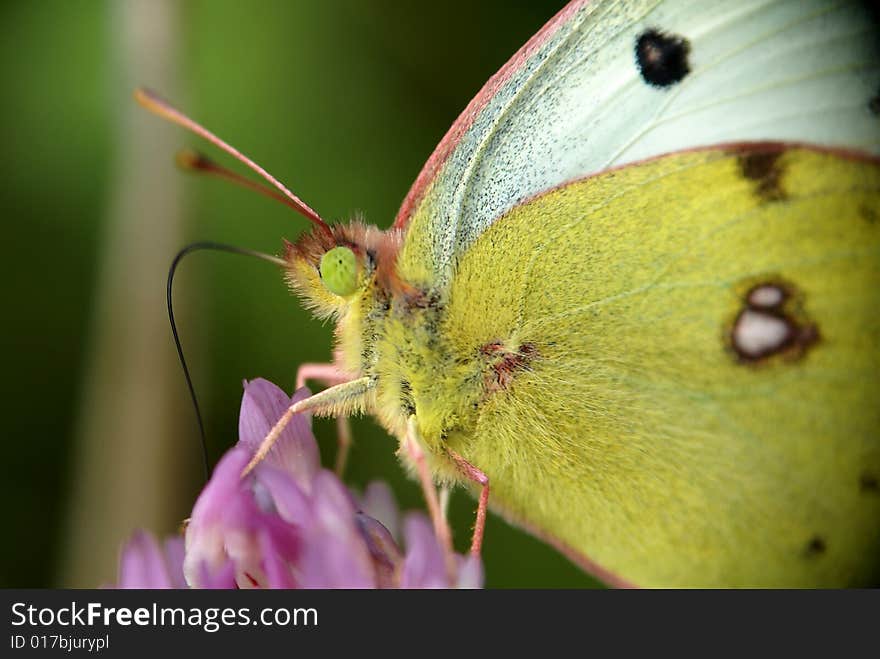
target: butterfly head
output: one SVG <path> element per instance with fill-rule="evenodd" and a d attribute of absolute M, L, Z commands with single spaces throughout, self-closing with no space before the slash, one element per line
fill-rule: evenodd
<path fill-rule="evenodd" d="M 319 318 L 339 318 L 351 304 L 369 294 L 374 288 L 383 263 L 393 262 L 397 243 L 392 232 L 384 232 L 375 227 L 355 221 L 349 224 L 332 226 L 330 232 L 315 230 L 304 235 L 295 243 L 287 243 L 284 257 L 287 262 L 286 278 L 291 288 Z"/>

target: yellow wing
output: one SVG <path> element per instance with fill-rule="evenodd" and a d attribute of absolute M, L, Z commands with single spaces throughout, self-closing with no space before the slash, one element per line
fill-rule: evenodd
<path fill-rule="evenodd" d="M 755 145 L 672 155 L 565 185 L 518 207 L 489 227 L 460 259 L 441 333 L 463 361 L 482 355 L 485 370 L 476 420 L 446 434 L 446 443 L 491 477 L 491 503 L 507 516 L 640 586 L 840 586 L 880 580 L 880 167 L 874 161 L 801 148 Z M 485 346 L 509 352 L 505 362 L 493 361 Z M 463 394 L 450 390 L 436 405 Z"/>

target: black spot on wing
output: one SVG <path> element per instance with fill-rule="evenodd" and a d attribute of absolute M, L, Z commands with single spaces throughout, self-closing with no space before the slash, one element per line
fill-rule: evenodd
<path fill-rule="evenodd" d="M 668 87 L 681 81 L 690 71 L 688 57 L 691 47 L 685 38 L 676 35 L 668 34 L 654 28 L 644 31 L 637 39 L 635 49 L 636 61 L 641 75 L 645 82 L 656 87 Z"/>
<path fill-rule="evenodd" d="M 861 493 L 868 494 L 872 494 L 876 495 L 880 494 L 880 480 L 877 475 L 867 472 L 861 474 L 859 481 L 859 488 Z"/>
<path fill-rule="evenodd" d="M 804 549 L 804 556 L 809 559 L 816 558 L 823 555 L 827 552 L 827 546 L 825 541 L 820 535 L 814 535 L 807 543 Z"/>
<path fill-rule="evenodd" d="M 784 171 L 779 158 L 785 149 L 779 147 L 742 152 L 738 157 L 738 164 L 743 177 L 754 183 L 754 193 L 764 202 L 770 202 L 784 200 L 787 196 L 782 184 L 782 178 Z"/>
<path fill-rule="evenodd" d="M 867 223 L 872 225 L 876 225 L 878 220 L 878 214 L 876 210 L 872 207 L 865 204 L 861 204 L 859 208 L 859 214 Z"/>

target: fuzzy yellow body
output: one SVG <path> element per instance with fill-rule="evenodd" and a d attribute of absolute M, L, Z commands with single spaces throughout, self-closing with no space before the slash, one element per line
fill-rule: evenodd
<path fill-rule="evenodd" d="M 880 579 L 880 248 L 880 169 L 875 163 L 797 148 L 769 155 L 764 167 L 750 172 L 742 155 L 717 149 L 674 155 L 568 184 L 515 208 L 488 228 L 460 259 L 451 285 L 415 305 L 397 297 L 378 307 L 376 286 L 367 286 L 340 323 L 340 344 L 350 369 L 375 380 L 375 391 L 365 406 L 402 440 L 407 418 L 413 413 L 439 479 L 464 480 L 444 451 L 452 449 L 490 476 L 490 507 L 638 585 L 763 586 L 842 586 Z M 803 347 L 752 361 L 742 359 L 731 346 L 733 326 L 749 289 L 762 282 L 782 282 L 791 289 L 786 314 L 815 333 Z M 413 218 L 397 267 L 404 281 L 424 281 L 420 216 Z"/>

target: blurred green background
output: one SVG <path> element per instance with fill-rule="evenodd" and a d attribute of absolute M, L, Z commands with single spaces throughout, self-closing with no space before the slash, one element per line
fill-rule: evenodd
<path fill-rule="evenodd" d="M 171 164 L 179 146 L 202 146 L 197 139 L 139 109 L 130 96 L 135 85 L 152 86 L 277 175 L 326 218 L 347 219 L 358 213 L 381 227 L 388 226 L 418 170 L 455 118 L 491 74 L 565 3 L 556 1 L 495 0 L 404 3 L 391 0 L 165 2 L 20 1 L 0 4 L 5 37 L 0 44 L 3 89 L 2 132 L 4 151 L 0 204 L 4 220 L 4 425 L 2 494 L 5 516 L 1 585 L 7 587 L 94 586 L 114 581 L 118 546 L 136 526 L 171 534 L 188 514 L 202 480 L 195 419 L 174 353 L 164 305 L 165 276 L 174 253 L 188 241 L 210 239 L 273 253 L 307 227 L 305 222 L 284 207 L 237 188 L 181 173 Z M 288 293 L 276 270 L 262 262 L 221 254 L 200 253 L 184 261 L 176 287 L 176 312 L 205 416 L 212 462 L 235 441 L 242 379 L 262 376 L 291 389 L 298 363 L 329 360 L 332 328 L 311 319 Z M 484 556 L 488 586 L 586 586 L 594 582 L 551 549 L 495 518 L 489 522 Z M 419 488 L 404 477 L 394 455 L 395 443 L 369 419 L 357 419 L 347 480 L 360 487 L 374 477 L 388 480 L 405 508 L 423 507 Z M 452 499 L 457 548 L 466 548 L 475 504 L 460 492 Z M 332 422 L 317 421 L 325 464 L 332 465 L 335 430 Z"/>

